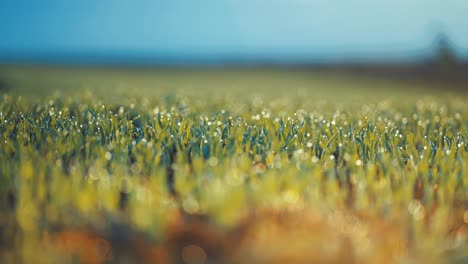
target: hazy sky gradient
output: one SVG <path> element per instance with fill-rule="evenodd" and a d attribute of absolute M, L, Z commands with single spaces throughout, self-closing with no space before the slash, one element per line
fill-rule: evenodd
<path fill-rule="evenodd" d="M 275 56 L 321 56 L 328 57 L 350 56 L 358 57 L 405 54 L 428 48 L 437 32 L 445 31 L 459 48 L 468 49 L 468 0 L 394 0 L 390 1 L 368 0 L 325 1 L 309 0 L 157 0 L 150 1 L 110 0 L 81 0 L 77 1 L 57 0 L 25 1 L 3 0 L 0 9 L 0 56 L 7 54 L 46 52 L 78 53 L 82 54 L 99 52 L 151 54 L 176 54 L 180 56 L 218 56 L 233 54 L 263 54 Z"/>

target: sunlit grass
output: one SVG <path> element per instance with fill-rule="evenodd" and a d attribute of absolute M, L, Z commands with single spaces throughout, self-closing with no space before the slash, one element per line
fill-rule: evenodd
<path fill-rule="evenodd" d="M 72 97 L 66 94 L 50 97 L 22 98 L 17 95 L 3 95 L 0 104 L 0 156 L 1 232 L 0 257 L 9 262 L 118 262 L 183 261 L 190 263 L 205 261 L 245 263 L 326 262 L 386 263 L 413 262 L 463 262 L 467 260 L 467 174 L 465 169 L 468 134 L 467 107 L 463 96 L 419 97 L 412 92 L 407 96 L 375 97 L 366 89 L 368 100 L 354 101 L 361 90 L 353 89 L 349 99 L 332 100 L 331 94 L 324 92 L 326 100 L 316 100 L 322 94 L 306 90 L 288 97 L 265 95 L 254 89 L 255 96 L 234 97 L 230 94 L 176 94 L 148 96 L 142 91 L 113 100 L 91 93 Z"/>

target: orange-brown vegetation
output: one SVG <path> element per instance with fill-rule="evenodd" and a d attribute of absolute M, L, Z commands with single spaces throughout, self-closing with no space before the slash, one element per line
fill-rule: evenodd
<path fill-rule="evenodd" d="M 63 255 L 74 256 L 82 263 L 204 263 L 393 263 L 404 260 L 414 263 L 421 263 L 429 260 L 434 263 L 439 261 L 438 257 L 419 255 L 411 236 L 413 226 L 402 219 L 386 219 L 366 213 L 349 212 L 337 210 L 325 213 L 317 210 L 283 211 L 267 209 L 256 211 L 243 218 L 236 227 L 228 229 L 217 226 L 206 217 L 180 214 L 168 227 L 163 238 L 157 241 L 130 229 L 126 230 L 113 229 L 113 232 L 125 232 L 124 237 L 91 228 L 65 229 L 47 235 L 45 241 L 47 245 Z M 461 217 L 457 223 L 447 229 L 447 239 L 466 241 L 467 225 Z"/>

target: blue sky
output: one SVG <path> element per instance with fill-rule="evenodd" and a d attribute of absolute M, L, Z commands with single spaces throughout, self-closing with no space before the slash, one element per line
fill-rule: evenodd
<path fill-rule="evenodd" d="M 436 34 L 443 31 L 449 35 L 451 40 L 462 50 L 468 49 L 468 1 L 462 0 L 333 0 L 154 0 L 150 1 L 110 0 L 81 0 L 77 1 L 55 0 L 28 1 L 14 0 L 3 0 L 0 9 L 0 57 L 40 53 L 92 54 L 107 53 L 122 55 L 128 54 L 171 55 L 194 57 L 220 57 L 228 55 L 276 57 L 301 57 L 348 58 L 391 56 L 403 56 L 428 48 Z"/>

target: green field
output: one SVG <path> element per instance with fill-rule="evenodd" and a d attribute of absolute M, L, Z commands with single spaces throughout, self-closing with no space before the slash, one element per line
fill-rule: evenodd
<path fill-rule="evenodd" d="M 0 117 L 0 263 L 363 263 L 466 263 L 468 259 L 468 174 L 466 167 L 468 160 L 468 94 L 447 91 L 439 85 L 413 81 L 400 81 L 302 69 L 229 68 L 209 69 L 109 69 L 0 66 Z"/>

